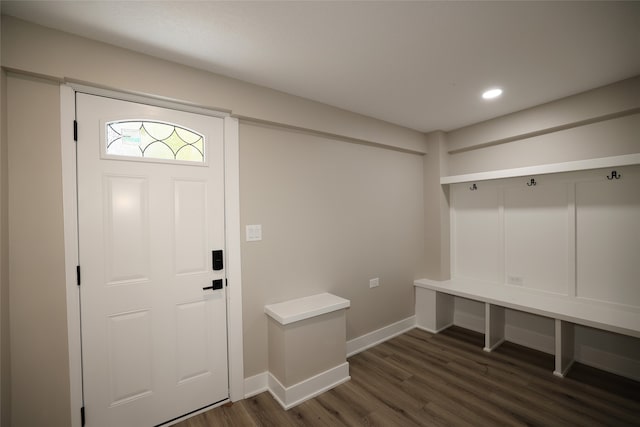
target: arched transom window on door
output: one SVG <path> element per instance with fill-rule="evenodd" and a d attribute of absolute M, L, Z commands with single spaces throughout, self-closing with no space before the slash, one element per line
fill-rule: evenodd
<path fill-rule="evenodd" d="M 117 156 L 143 158 L 148 159 L 171 160 L 205 163 L 205 140 L 204 136 L 190 129 L 175 124 L 157 121 L 135 120 L 124 120 L 122 121 L 114 121 L 106 123 L 106 154 L 110 156 Z"/>

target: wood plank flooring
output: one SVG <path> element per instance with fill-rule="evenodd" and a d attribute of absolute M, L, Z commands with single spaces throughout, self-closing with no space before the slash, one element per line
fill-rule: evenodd
<path fill-rule="evenodd" d="M 553 376 L 554 356 L 506 342 L 493 353 L 483 353 L 484 335 L 454 327 L 436 335 L 416 329 L 349 358 L 351 381 L 285 412 L 268 392 L 244 400 L 227 407 L 219 407 L 177 424 L 182 427 L 263 426 L 267 427 L 306 426 L 613 426 L 640 426 L 640 383 L 578 364 L 574 366 L 565 380 Z"/>

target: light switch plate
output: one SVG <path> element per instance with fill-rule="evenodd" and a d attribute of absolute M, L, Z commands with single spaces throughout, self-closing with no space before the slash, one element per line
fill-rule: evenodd
<path fill-rule="evenodd" d="M 262 239 L 262 230 L 261 225 L 246 225 L 246 241 L 261 241 Z"/>
<path fill-rule="evenodd" d="M 369 287 L 371 288 L 378 287 L 379 285 L 379 278 L 374 278 L 369 280 Z"/>

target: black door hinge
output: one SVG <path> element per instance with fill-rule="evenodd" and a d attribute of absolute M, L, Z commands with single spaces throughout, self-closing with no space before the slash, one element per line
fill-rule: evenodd
<path fill-rule="evenodd" d="M 225 279 L 225 287 L 229 286 L 228 285 L 228 279 Z"/>
<path fill-rule="evenodd" d="M 81 426 L 84 426 L 86 421 L 85 420 L 85 410 L 84 406 L 80 408 L 81 418 Z"/>
<path fill-rule="evenodd" d="M 78 142 L 78 125 L 76 120 L 74 120 L 73 125 L 73 133 L 74 141 Z"/>
<path fill-rule="evenodd" d="M 77 285 L 80 286 L 81 284 L 81 272 L 80 267 L 78 264 L 76 269 L 77 277 Z"/>

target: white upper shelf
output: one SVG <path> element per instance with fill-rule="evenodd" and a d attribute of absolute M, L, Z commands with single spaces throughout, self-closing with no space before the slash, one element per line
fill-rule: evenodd
<path fill-rule="evenodd" d="M 518 177 L 566 172 L 633 165 L 640 164 L 640 153 L 634 153 L 625 155 L 575 161 L 534 166 L 492 171 L 442 177 L 440 179 L 440 184 L 450 184 L 491 180 L 496 179 Z"/>

